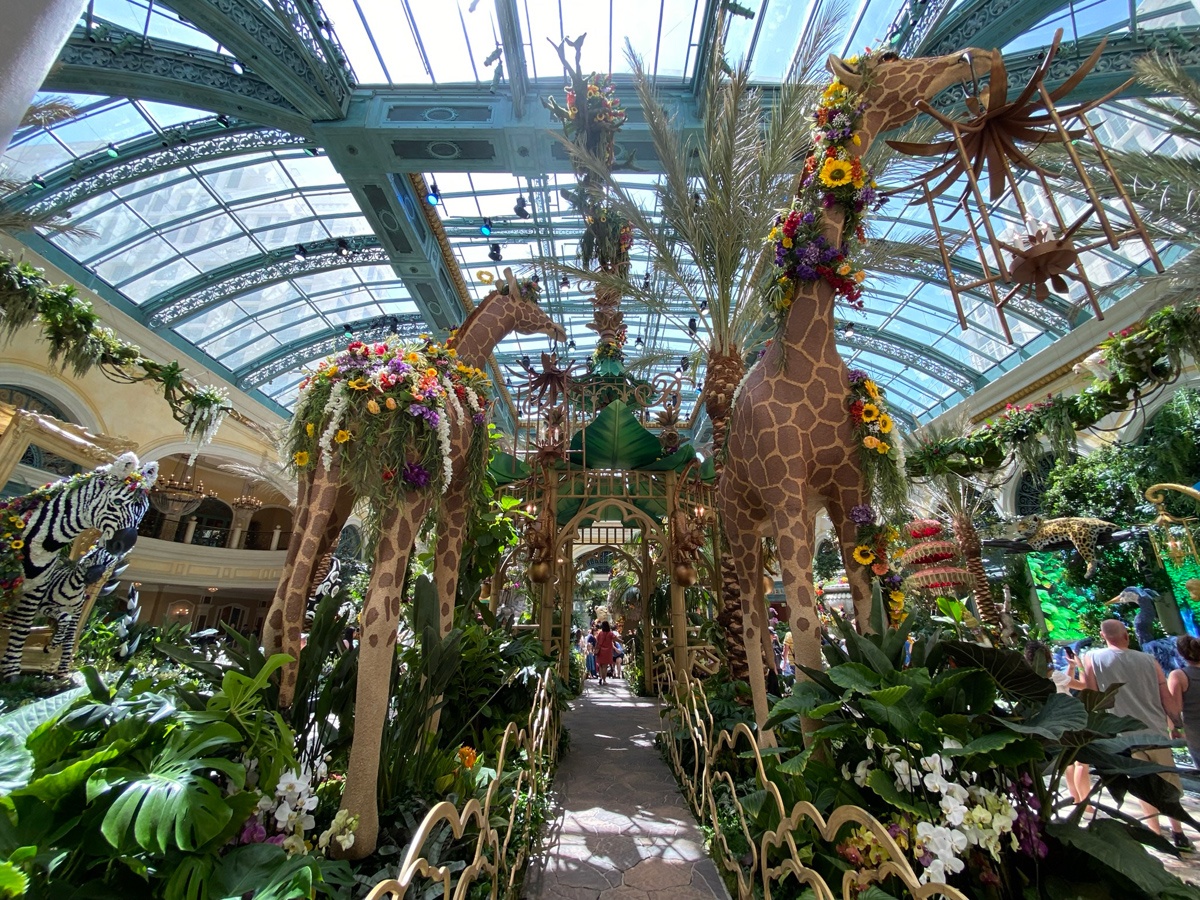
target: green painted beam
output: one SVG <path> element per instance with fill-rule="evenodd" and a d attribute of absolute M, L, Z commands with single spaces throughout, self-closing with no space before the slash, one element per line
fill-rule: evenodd
<path fill-rule="evenodd" d="M 1069 6 L 1069 0 L 966 0 L 951 11 L 915 48 L 915 55 L 937 56 L 972 47 L 988 50 L 1002 47 L 1027 30 L 1056 12 Z"/>
<path fill-rule="evenodd" d="M 348 105 L 351 86 L 344 59 L 334 61 L 329 47 L 317 39 L 311 22 L 294 3 L 288 4 L 291 20 L 285 19 L 276 9 L 260 0 L 160 0 L 166 5 L 232 52 L 241 64 L 249 68 L 270 84 L 307 118 L 315 120 L 340 119 Z"/>
<path fill-rule="evenodd" d="M 140 306 L 150 326 L 157 329 L 174 324 L 244 293 L 293 278 L 360 265 L 386 265 L 389 260 L 378 239 L 373 236 L 345 238 L 345 247 L 338 247 L 338 238 L 303 244 L 306 255 L 297 259 L 295 247 L 281 247 L 261 255 L 242 258 L 183 282 L 171 290 L 158 295 Z"/>
<path fill-rule="evenodd" d="M 89 32 L 79 26 L 71 36 L 43 86 L 43 90 L 103 94 L 164 102 L 226 114 L 305 136 L 312 136 L 311 120 L 301 112 L 271 84 L 245 66 L 240 73 L 234 70 L 235 60 L 221 54 L 158 39 L 144 40 L 139 34 L 104 25 Z"/>
<path fill-rule="evenodd" d="M 148 133 L 116 145 L 116 157 L 103 149 L 40 175 L 41 187 L 30 184 L 3 199 L 6 208 L 41 214 L 66 209 L 113 188 L 136 181 L 157 173 L 216 159 L 273 150 L 302 149 L 316 153 L 317 147 L 309 138 L 221 115 L 182 123 L 161 133 Z"/>

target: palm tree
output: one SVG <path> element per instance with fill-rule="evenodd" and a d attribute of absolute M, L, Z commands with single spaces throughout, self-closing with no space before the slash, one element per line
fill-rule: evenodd
<path fill-rule="evenodd" d="M 14 232 L 37 230 L 58 235 L 84 237 L 93 236 L 93 231 L 71 223 L 67 214 L 58 212 L 34 213 L 8 208 L 0 201 L 0 230 Z M 65 98 L 50 97 L 33 102 L 22 118 L 20 127 L 25 128 L 37 126 L 48 128 L 55 124 L 75 117 L 79 110 Z M 0 197 L 15 193 L 25 187 L 25 182 L 14 179 L 0 171 Z"/>
<path fill-rule="evenodd" d="M 728 419 L 734 395 L 745 373 L 747 352 L 761 340 L 766 317 L 762 299 L 772 271 L 763 238 L 779 208 L 785 205 L 797 186 L 798 161 L 804 160 L 810 140 L 810 113 L 820 93 L 817 76 L 833 35 L 833 16 L 822 13 L 807 32 L 791 72 L 766 105 L 762 92 L 751 85 L 749 64 L 725 65 L 723 40 L 717 40 L 704 85 L 700 140 L 685 140 L 673 123 L 639 57 L 627 47 L 636 89 L 663 174 L 657 190 L 662 222 L 656 222 L 614 175 L 609 161 L 568 142 L 576 167 L 606 192 L 610 212 L 628 221 L 647 248 L 651 267 L 659 274 L 659 284 L 646 289 L 617 272 L 595 271 L 557 259 L 538 260 L 548 269 L 626 296 L 682 329 L 694 317 L 696 335 L 707 369 L 701 400 L 712 425 L 715 462 L 719 478 Z M 730 633 L 730 664 L 736 678 L 747 672 L 741 638 L 741 601 L 730 558 L 723 557 L 724 607 L 720 618 Z"/>

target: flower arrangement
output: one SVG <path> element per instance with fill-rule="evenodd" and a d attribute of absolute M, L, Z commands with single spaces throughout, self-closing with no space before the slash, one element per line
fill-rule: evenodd
<path fill-rule="evenodd" d="M 612 135 L 625 124 L 626 116 L 610 76 L 594 73 L 584 81 L 584 96 L 577 96 L 577 88 L 574 84 L 566 89 L 566 100 L 564 130 L 569 138 L 581 132 L 598 131 L 608 137 L 603 143 L 604 158 L 611 165 L 614 161 L 614 141 Z"/>
<path fill-rule="evenodd" d="M 870 505 L 862 504 L 852 508 L 849 513 L 851 520 L 857 525 L 856 545 L 852 553 L 854 563 L 870 568 L 869 577 L 878 580 L 881 593 L 887 603 L 891 624 L 898 624 L 904 617 L 905 594 L 902 589 L 903 580 L 896 566 L 895 547 L 900 537 L 899 531 L 894 527 L 878 520 L 876 512 Z"/>
<path fill-rule="evenodd" d="M 315 812 L 320 801 L 316 791 L 312 788 L 312 777 L 299 771 L 281 774 L 273 792 L 261 793 L 254 811 L 244 824 L 238 838 L 239 844 L 269 843 L 281 846 L 291 856 L 311 852 L 315 846 L 310 834 L 316 827 Z M 316 847 L 324 855 L 334 842 L 344 851 L 353 846 L 359 819 L 345 810 L 339 810 L 334 817 L 330 827 L 316 838 Z"/>
<path fill-rule="evenodd" d="M 862 141 L 860 134 L 864 109 L 860 90 L 851 90 L 835 78 L 824 92 L 814 113 L 813 152 L 805 161 L 800 191 L 792 206 L 778 215 L 766 240 L 775 244 L 776 278 L 767 300 L 780 326 L 792 304 L 798 284 L 826 280 L 836 296 L 854 308 L 862 309 L 862 286 L 866 275 L 855 259 L 866 241 L 865 216 L 887 200 L 879 195 L 872 173 L 860 160 Z M 842 230 L 836 246 L 824 236 L 824 213 L 830 209 L 842 215 Z M 856 64 L 858 57 L 847 61 Z"/>
<path fill-rule="evenodd" d="M 304 379 L 288 442 L 288 458 L 294 469 L 304 469 L 339 455 L 343 473 L 358 494 L 375 499 L 394 499 L 399 491 L 423 491 L 436 480 L 444 493 L 454 475 L 451 454 L 451 414 L 461 423 L 469 419 L 478 427 L 485 422 L 490 382 L 483 371 L 461 364 L 451 341 L 445 347 L 426 338 L 419 345 L 392 340 L 376 343 L 350 342 L 342 353 L 326 358 Z M 486 430 L 477 428 L 472 436 L 468 478 L 479 478 L 486 463 Z"/>
<path fill-rule="evenodd" d="M 848 372 L 850 390 L 847 405 L 855 439 L 860 449 L 860 461 L 868 494 L 878 505 L 889 513 L 898 512 L 903 506 L 906 497 L 907 487 L 900 458 L 900 436 L 890 415 L 883 390 L 859 368 Z"/>
<path fill-rule="evenodd" d="M 184 400 L 181 415 L 184 420 L 185 441 L 196 446 L 189 459 L 189 465 L 193 463 L 199 450 L 211 442 L 225 418 L 232 409 L 228 399 L 228 389 L 210 386 L 198 390 L 190 395 Z"/>

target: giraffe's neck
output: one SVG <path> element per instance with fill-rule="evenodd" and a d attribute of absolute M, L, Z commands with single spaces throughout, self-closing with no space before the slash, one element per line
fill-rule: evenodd
<path fill-rule="evenodd" d="M 500 341 L 514 328 L 515 317 L 509 308 L 510 304 L 506 296 L 498 295 L 484 300 L 479 307 L 470 314 L 459 331 L 454 343 L 459 358 L 467 365 L 481 369 L 485 367 L 489 356 Z"/>

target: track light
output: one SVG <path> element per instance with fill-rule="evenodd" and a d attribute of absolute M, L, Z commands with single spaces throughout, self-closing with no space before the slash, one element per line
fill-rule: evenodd
<path fill-rule="evenodd" d="M 695 336 L 697 332 L 697 319 L 693 317 L 689 318 L 687 327 L 688 331 L 691 336 Z"/>
<path fill-rule="evenodd" d="M 651 275 L 647 272 L 644 278 L 643 284 L 642 286 L 644 291 L 651 291 Z"/>
<path fill-rule="evenodd" d="M 482 236 L 489 237 L 492 233 L 492 219 L 489 217 L 484 217 L 479 229 Z"/>
<path fill-rule="evenodd" d="M 40 190 L 46 188 L 46 181 L 39 175 L 35 175 L 30 182 L 33 187 Z"/>
<path fill-rule="evenodd" d="M 118 158 L 119 152 L 116 147 L 113 143 L 108 143 L 106 147 L 106 153 L 108 157 L 113 159 Z"/>
<path fill-rule="evenodd" d="M 429 188 L 426 195 L 426 201 L 431 206 L 437 206 L 441 201 L 441 195 L 435 180 Z"/>
<path fill-rule="evenodd" d="M 524 369 L 529 370 L 531 367 L 531 358 L 527 355 L 523 355 L 518 361 L 519 363 Z"/>
<path fill-rule="evenodd" d="M 304 261 L 307 257 L 308 253 L 305 247 L 301 244 L 297 244 L 294 253 L 293 257 L 295 261 Z"/>
<path fill-rule="evenodd" d="M 219 114 L 216 118 L 217 124 L 224 128 L 228 128 L 232 125 L 230 118 L 224 114 Z"/>
<path fill-rule="evenodd" d="M 353 338 L 354 332 L 350 324 L 344 325 L 343 337 L 347 339 Z"/>
<path fill-rule="evenodd" d="M 644 347 L 644 342 L 642 336 L 637 336 L 635 340 L 635 346 L 640 347 Z"/>
<path fill-rule="evenodd" d="M 561 280 L 560 284 L 560 288 L 566 289 L 570 287 L 570 278 L 564 275 Z"/>
<path fill-rule="evenodd" d="M 567 346 L 569 350 L 576 350 L 576 342 L 572 337 L 569 341 Z"/>
<path fill-rule="evenodd" d="M 703 312 L 707 311 L 708 307 L 708 303 L 707 299 L 703 299 L 700 305 L 700 311 Z"/>
<path fill-rule="evenodd" d="M 236 75 L 240 75 L 244 74 L 244 67 L 236 59 L 232 59 L 230 64 L 230 68 Z"/>
<path fill-rule="evenodd" d="M 682 356 L 680 360 L 679 366 L 681 370 L 686 370 L 689 366 L 689 360 L 687 356 Z"/>
<path fill-rule="evenodd" d="M 854 337 L 855 333 L 855 328 L 852 323 L 848 323 L 844 330 L 844 336 L 848 338 Z"/>
<path fill-rule="evenodd" d="M 514 207 L 514 212 L 520 219 L 526 219 L 530 217 L 530 213 L 527 207 L 526 200 L 524 196 L 520 194 Z"/>
<path fill-rule="evenodd" d="M 343 238 L 339 238 L 336 243 L 336 252 L 339 257 L 345 258 L 350 256 L 352 251 L 347 240 Z"/>
<path fill-rule="evenodd" d="M 499 262 L 502 260 L 501 247 L 497 242 L 490 245 L 489 255 L 488 255 L 491 260 L 495 262 Z"/>
<path fill-rule="evenodd" d="M 540 285 L 540 277 L 537 273 L 531 276 L 530 282 L 536 287 Z"/>

